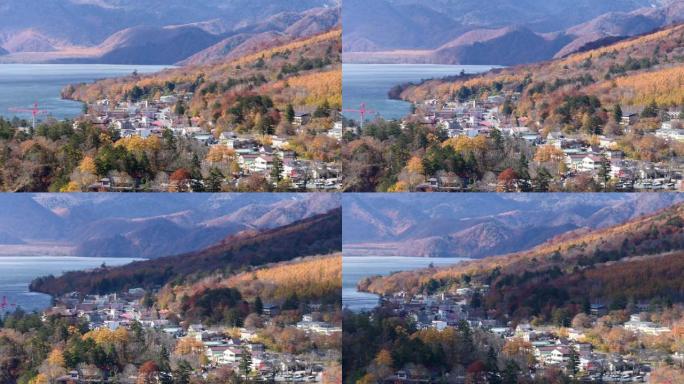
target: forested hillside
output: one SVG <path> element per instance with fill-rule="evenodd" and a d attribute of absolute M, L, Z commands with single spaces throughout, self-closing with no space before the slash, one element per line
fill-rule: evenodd
<path fill-rule="evenodd" d="M 144 76 L 134 73 L 126 77 L 70 86 L 63 89 L 63 97 L 86 102 L 85 115 L 77 123 L 48 121 L 27 132 L 18 129 L 29 124 L 24 121 L 9 121 L 0 119 L 0 143 L 5 149 L 0 155 L 0 189 L 10 191 L 85 191 L 98 188 L 103 177 L 112 180 L 114 185 L 128 190 L 145 191 L 179 190 L 214 191 L 233 189 L 248 191 L 267 191 L 275 188 L 264 177 L 248 178 L 239 164 L 235 151 L 223 145 L 208 146 L 188 135 L 182 135 L 165 129 L 145 137 L 136 135 L 125 137 L 96 102 L 105 99 L 114 106 L 118 102 L 141 105 L 145 102 L 159 102 L 161 95 L 180 99 L 167 110 L 176 127 L 198 127 L 217 143 L 221 133 L 228 131 L 251 137 L 254 142 L 269 146 L 273 134 L 288 138 L 287 150 L 294 152 L 299 159 L 315 162 L 335 162 L 339 155 L 339 141 L 325 134 L 331 129 L 341 103 L 341 33 L 339 29 L 297 40 L 282 42 L 280 46 L 243 52 L 238 56 L 201 66 L 195 65 L 170 69 L 154 75 Z M 293 123 L 296 111 L 305 111 L 312 116 L 305 129 L 298 131 Z M 297 188 L 290 185 L 281 189 L 292 190 Z"/>
<path fill-rule="evenodd" d="M 620 133 L 618 123 L 615 118 L 617 111 L 631 107 L 642 109 L 650 106 L 653 119 L 658 117 L 660 111 L 673 107 L 679 108 L 684 100 L 684 25 L 680 25 L 596 49 L 572 55 L 562 59 L 536 64 L 491 71 L 483 75 L 471 76 L 447 81 L 435 80 L 416 86 L 410 86 L 401 94 L 404 99 L 415 101 L 437 98 L 444 100 L 465 100 L 473 98 L 483 98 L 496 94 L 518 95 L 511 103 L 511 115 L 523 122 L 529 122 L 543 132 L 559 127 L 568 132 L 600 133 L 604 128 L 611 133 Z M 627 152 L 638 152 L 659 154 L 643 147 L 637 137 L 629 137 L 623 144 Z M 641 127 L 644 131 L 656 128 L 646 120 Z"/>
<path fill-rule="evenodd" d="M 591 303 L 600 303 L 618 308 L 630 303 L 647 302 L 678 302 L 684 298 L 680 280 L 671 278 L 681 269 L 681 252 L 684 248 L 684 205 L 677 204 L 658 213 L 633 220 L 623 224 L 596 231 L 569 232 L 528 251 L 459 264 L 454 267 L 397 273 L 385 278 L 368 279 L 360 284 L 362 289 L 378 293 L 435 291 L 484 284 L 490 286 L 482 300 L 482 305 L 496 317 L 528 318 L 534 316 L 549 320 L 561 311 L 566 319 L 585 309 Z"/>
<path fill-rule="evenodd" d="M 325 254 L 341 250 L 341 209 L 335 209 L 326 214 L 319 215 L 278 228 L 261 232 L 244 232 L 227 238 L 218 244 L 198 252 L 134 263 L 118 268 L 103 267 L 96 270 L 83 272 L 69 272 L 60 277 L 42 277 L 32 282 L 31 287 L 33 291 L 59 295 L 75 291 L 83 293 L 98 293 L 119 292 L 135 287 L 150 288 L 159 287 L 171 281 L 182 282 L 184 278 L 223 271 L 238 271 L 244 267 L 289 260 L 300 257 L 318 254 Z"/>
<path fill-rule="evenodd" d="M 289 309 L 297 309 L 301 304 L 318 303 L 341 306 L 342 259 L 341 255 L 311 257 L 285 262 L 270 264 L 237 274 L 228 276 L 218 273 L 189 284 L 167 284 L 156 294 L 159 307 L 193 320 L 200 321 L 206 318 L 223 316 L 223 310 L 218 300 L 221 296 L 233 302 L 229 307 L 236 307 L 235 302 L 242 300 L 265 303 L 278 303 Z"/>
<path fill-rule="evenodd" d="M 327 100 L 330 106 L 339 108 L 341 104 L 341 30 L 334 30 L 316 36 L 282 44 L 276 47 L 245 54 L 235 58 L 208 65 L 190 65 L 164 71 L 158 74 L 141 76 L 135 74 L 128 77 L 109 79 L 90 84 L 66 88 L 63 93 L 64 97 L 91 103 L 106 98 L 113 102 L 125 100 L 138 100 L 153 99 L 171 91 L 178 93 L 191 92 L 193 97 L 187 108 L 188 116 L 199 117 L 204 121 L 224 120 L 230 117 L 240 120 L 238 116 L 230 116 L 235 104 L 241 102 L 246 103 L 249 95 L 265 96 L 273 101 L 264 107 L 284 111 L 288 104 L 317 106 Z M 258 111 L 245 109 L 243 118 Z M 270 110 L 271 114 L 278 111 Z"/>

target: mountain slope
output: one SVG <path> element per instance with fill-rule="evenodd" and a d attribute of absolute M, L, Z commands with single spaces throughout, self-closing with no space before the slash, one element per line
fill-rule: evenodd
<path fill-rule="evenodd" d="M 57 1 L 25 0 L 7 0 L 0 5 L 0 18 L 6 21 L 0 28 L 0 45 L 10 52 L 1 59 L 8 63 L 39 62 L 74 62 L 120 64 L 174 64 L 224 39 L 243 33 L 253 36 L 266 32 L 284 33 L 290 26 L 299 22 L 311 22 L 310 28 L 298 27 L 299 34 L 293 33 L 287 35 L 295 38 L 322 31 L 326 20 L 319 9 L 339 9 L 338 0 L 301 0 L 276 2 L 265 0 L 248 1 L 244 0 L 200 0 L 193 2 L 174 0 L 165 1 L 157 0 L 61 0 Z"/>
<path fill-rule="evenodd" d="M 192 92 L 193 96 L 188 107 L 188 115 L 200 117 L 200 125 L 209 122 L 215 124 L 217 120 L 225 125 L 234 118 L 230 111 L 240 100 L 257 95 L 270 97 L 279 111 L 284 111 L 289 103 L 296 107 L 305 106 L 315 108 L 327 100 L 332 109 L 341 108 L 341 31 L 337 29 L 310 37 L 288 42 L 281 45 L 231 59 L 223 59 L 207 65 L 192 65 L 166 70 L 150 76 L 131 76 L 68 87 L 63 91 L 63 97 L 91 103 L 102 98 L 119 101 L 129 98 L 130 90 L 137 86 L 143 91 L 141 99 L 151 98 L 170 83 L 174 84 L 176 93 Z"/>
<path fill-rule="evenodd" d="M 473 196 L 457 201 L 449 197 L 432 197 L 428 205 L 410 198 L 404 199 L 392 196 L 354 197 L 345 195 L 344 208 L 344 248 L 347 255 L 443 257 L 463 257 L 478 258 L 523 250 L 538 245 L 555 236 L 572 230 L 605 228 L 644 215 L 649 214 L 683 200 L 677 196 L 655 195 L 637 197 L 628 195 L 616 197 L 592 194 L 590 200 L 583 196 L 573 196 L 549 194 L 543 199 L 533 196 L 518 197 L 500 196 Z"/>
<path fill-rule="evenodd" d="M 452 267 L 398 273 L 384 278 L 373 279 L 363 282 L 363 289 L 379 293 L 396 292 L 400 290 L 419 292 L 431 281 L 442 289 L 458 288 L 468 284 L 488 284 L 490 288 L 484 298 L 485 305 L 500 317 L 527 318 L 531 316 L 541 316 L 547 320 L 558 307 L 575 313 L 580 310 L 579 303 L 588 302 L 610 304 L 620 302 L 660 299 L 683 301 L 682 287 L 678 279 L 671 280 L 667 277 L 682 268 L 682 253 L 684 249 L 684 203 L 679 203 L 656 213 L 601 230 L 568 232 L 529 250 L 512 254 L 459 264 Z M 638 281 L 629 279 L 640 275 Z"/>
<path fill-rule="evenodd" d="M 260 23 L 240 29 L 240 30 L 215 44 L 208 47 L 179 62 L 180 65 L 204 65 L 223 60 L 230 60 L 279 46 L 294 40 L 314 36 L 339 27 L 339 8 L 317 8 L 300 13 L 282 13 L 274 16 Z"/>
<path fill-rule="evenodd" d="M 548 60 L 554 57 L 561 57 L 593 45 L 641 34 L 684 21 L 684 4 L 677 1 L 663 1 L 655 2 L 636 0 L 612 1 L 581 1 L 570 3 L 563 1 L 455 1 L 445 0 L 429 3 L 420 3 L 410 0 L 384 0 L 370 7 L 360 2 L 352 2 L 345 7 L 345 58 L 350 62 L 412 62 L 446 64 L 483 64 L 514 65 Z"/>
<path fill-rule="evenodd" d="M 684 25 L 677 25 L 651 33 L 628 39 L 547 62 L 495 70 L 480 75 L 442 81 L 438 80 L 426 82 L 418 86 L 409 86 L 402 94 L 403 98 L 413 101 L 435 98 L 443 100 L 452 100 L 455 94 L 466 88 L 474 94 L 501 94 L 505 97 L 515 97 L 513 114 L 543 133 L 559 129 L 574 134 L 582 129 L 585 115 L 593 119 L 591 124 L 584 124 L 585 132 L 596 125 L 599 135 L 604 128 L 617 137 L 626 134 L 615 123 L 615 118 L 610 114 L 617 104 L 626 110 L 639 111 L 655 102 L 655 108 L 664 111 L 671 108 L 680 108 L 682 100 L 682 78 L 684 70 L 684 41 L 681 37 L 684 32 Z M 624 140 L 618 140 L 619 148 L 631 158 L 660 161 L 660 156 L 657 149 L 662 143 L 644 145 L 644 151 L 640 147 L 641 139 L 638 135 Z M 671 150 L 678 154 L 682 152 L 676 143 L 666 143 Z M 501 92 L 492 90 L 500 84 L 504 85 Z M 544 103 L 535 102 L 543 97 Z"/>
<path fill-rule="evenodd" d="M 341 250 L 341 209 L 335 209 L 325 214 L 319 215 L 281 227 L 261 232 L 253 232 L 230 236 L 213 246 L 198 252 L 133 263 L 126 266 L 114 268 L 104 268 L 87 272 L 70 272 L 60 277 L 45 277 L 34 280 L 31 285 L 31 290 L 58 295 L 77 290 L 83 293 L 100 293 L 120 291 L 135 287 L 150 288 L 163 285 L 174 279 L 181 279 L 191 274 L 216 272 L 227 268 L 238 269 L 245 266 L 290 260 L 299 257 L 318 254 L 326 254 Z"/>
<path fill-rule="evenodd" d="M 118 32 L 107 39 L 98 48 L 102 51 L 97 60 L 102 63 L 119 64 L 167 64 L 179 61 L 217 42 L 221 37 L 207 33 L 198 27 L 134 27 Z"/>
<path fill-rule="evenodd" d="M 84 257 L 128 257 L 155 258 L 200 250 L 214 244 L 227 236 L 250 230 L 260 231 L 278 227 L 326 212 L 340 206 L 339 197 L 331 194 L 292 195 L 248 194 L 235 196 L 219 194 L 180 197 L 169 195 L 162 199 L 152 194 L 95 196 L 77 196 L 50 194 L 40 195 L 7 195 L 0 199 L 0 210 L 8 214 L 0 220 L 0 233 L 8 235 L 0 238 L 0 245 L 7 244 L 3 239 L 19 239 L 28 244 L 63 243 L 74 247 L 73 254 Z"/>

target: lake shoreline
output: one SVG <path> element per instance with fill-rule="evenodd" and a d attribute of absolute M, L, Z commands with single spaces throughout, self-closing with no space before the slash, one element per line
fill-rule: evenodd
<path fill-rule="evenodd" d="M 390 275 L 398 272 L 418 270 L 427 268 L 431 266 L 439 267 L 454 265 L 471 259 L 465 258 L 438 258 L 403 256 L 349 256 L 345 254 L 343 258 L 343 307 L 354 312 L 370 311 L 379 305 L 383 296 L 370 292 L 365 292 L 359 289 L 359 284 L 366 279 L 372 279 Z"/>
<path fill-rule="evenodd" d="M 107 78 L 116 78 L 129 75 L 135 71 L 141 74 L 147 74 L 159 72 L 173 66 L 88 64 L 20 64 L 0 63 L 0 116 L 6 119 L 18 118 L 27 120 L 31 119 L 31 114 L 10 111 L 15 108 L 30 109 L 36 102 L 39 109 L 44 111 L 48 114 L 41 118 L 50 117 L 60 120 L 66 120 L 78 118 L 83 113 L 83 103 L 78 101 L 62 99 L 62 89 L 70 84 L 88 83 Z"/>
<path fill-rule="evenodd" d="M 30 286 L 33 281 L 38 278 L 51 275 L 60 275 L 71 270 L 85 271 L 98 268 L 103 264 L 112 267 L 120 266 L 142 260 L 138 258 L 104 258 L 92 257 L 64 256 L 32 255 L 34 256 L 0 256 L 0 269 L 4 272 L 0 277 L 0 300 L 8 302 L 8 308 L 0 308 L 0 314 L 12 311 L 17 308 L 30 312 L 45 310 L 52 301 L 52 296 L 44 293 L 31 291 Z"/>
<path fill-rule="evenodd" d="M 370 113 L 365 116 L 371 121 L 375 116 L 379 116 L 386 120 L 400 120 L 411 113 L 412 104 L 398 98 L 390 97 L 392 94 L 397 95 L 396 87 L 411 83 L 419 83 L 427 80 L 459 75 L 463 73 L 470 75 L 476 75 L 497 68 L 495 66 L 430 64 L 365 64 L 343 63 L 343 101 L 344 107 L 348 112 L 347 118 L 359 120 L 359 116 L 352 111 L 359 109 L 361 104 L 365 104 Z"/>

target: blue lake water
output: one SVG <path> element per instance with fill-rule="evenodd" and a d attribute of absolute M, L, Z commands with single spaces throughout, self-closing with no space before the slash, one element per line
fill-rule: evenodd
<path fill-rule="evenodd" d="M 0 304 L 5 297 L 9 305 L 5 309 L 0 308 L 0 314 L 9 310 L 14 310 L 17 306 L 26 311 L 39 311 L 48 307 L 51 303 L 51 296 L 41 293 L 29 292 L 28 288 L 31 281 L 37 277 L 51 275 L 57 276 L 69 271 L 84 270 L 96 268 L 104 263 L 108 266 L 117 266 L 124 265 L 140 259 L 124 258 L 96 258 L 41 256 L 0 256 Z"/>
<path fill-rule="evenodd" d="M 69 84 L 92 82 L 99 79 L 117 77 L 128 75 L 135 70 L 139 73 L 155 73 L 169 66 L 123 65 L 89 64 L 0 64 L 0 115 L 8 119 L 15 116 L 29 120 L 32 116 L 28 113 L 20 114 L 8 110 L 12 108 L 31 108 L 34 103 L 38 103 L 40 109 L 46 110 L 50 116 L 60 120 L 67 118 L 73 118 L 82 113 L 82 104 L 78 102 L 60 99 L 60 94 L 62 89 Z"/>
<path fill-rule="evenodd" d="M 343 306 L 354 311 L 360 311 L 372 309 L 378 305 L 378 295 L 366 293 L 357 291 L 357 286 L 358 282 L 367 277 L 381 275 L 388 275 L 394 272 L 415 270 L 428 267 L 431 264 L 437 267 L 453 265 L 468 260 L 465 258 L 433 258 L 411 257 L 353 257 L 343 256 L 343 293 L 342 291 Z"/>
<path fill-rule="evenodd" d="M 399 119 L 409 114 L 411 110 L 410 103 L 398 100 L 392 100 L 388 98 L 388 92 L 393 86 L 409 82 L 418 82 L 422 80 L 441 78 L 460 74 L 462 70 L 469 74 L 482 73 L 496 67 L 494 66 L 411 64 L 343 64 L 343 99 L 344 109 L 358 109 L 362 103 L 366 103 L 366 108 L 374 111 L 385 119 Z M 346 112 L 345 117 L 359 121 L 358 114 Z M 372 114 L 367 118 L 372 119 L 376 114 Z"/>

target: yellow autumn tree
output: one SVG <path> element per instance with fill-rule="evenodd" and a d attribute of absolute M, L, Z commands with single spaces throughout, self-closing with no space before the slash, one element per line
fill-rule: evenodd
<path fill-rule="evenodd" d="M 65 193 L 81 192 L 81 186 L 77 183 L 74 181 L 70 181 L 69 183 L 64 186 L 60 188 L 60 192 Z"/>
<path fill-rule="evenodd" d="M 64 356 L 62 350 L 56 348 L 52 350 L 48 356 L 47 361 L 50 365 L 53 365 L 59 367 L 64 367 L 65 365 L 65 361 Z"/>
<path fill-rule="evenodd" d="M 127 330 L 124 328 L 119 328 L 113 331 L 107 328 L 99 328 L 88 332 L 81 337 L 85 340 L 92 339 L 97 345 L 108 344 L 116 344 L 121 345 L 127 343 L 129 339 Z"/>
<path fill-rule="evenodd" d="M 201 341 L 191 337 L 186 337 L 179 340 L 173 353 L 179 356 L 196 355 L 202 354 L 204 350 L 204 346 Z"/>
<path fill-rule="evenodd" d="M 534 157 L 534 161 L 538 163 L 559 163 L 563 161 L 565 156 L 564 152 L 560 149 L 552 145 L 541 145 L 537 150 Z"/>
<path fill-rule="evenodd" d="M 40 373 L 28 382 L 30 383 L 28 384 L 49 384 L 49 379 L 45 374 Z"/>
<path fill-rule="evenodd" d="M 96 165 L 94 159 L 90 156 L 85 156 L 81 161 L 78 168 L 81 172 L 85 173 L 96 174 Z"/>
<path fill-rule="evenodd" d="M 415 156 L 414 156 L 408 161 L 407 165 L 407 169 L 409 172 L 413 172 L 419 174 L 424 174 L 424 169 L 422 161 L 419 157 Z"/>
<path fill-rule="evenodd" d="M 232 149 L 225 146 L 219 145 L 215 145 L 217 146 L 212 146 L 208 152 L 206 157 L 206 161 L 213 164 L 218 163 L 225 163 L 233 160 L 235 156 L 235 151 Z"/>

